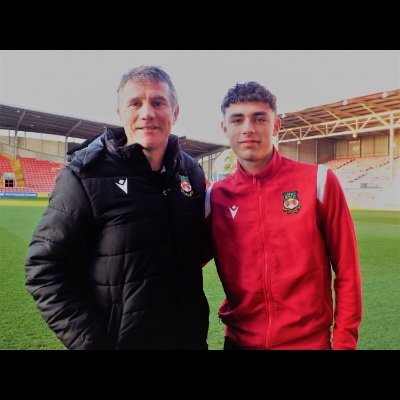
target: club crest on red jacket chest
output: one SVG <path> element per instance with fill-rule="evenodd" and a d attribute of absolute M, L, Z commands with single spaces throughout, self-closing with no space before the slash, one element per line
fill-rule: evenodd
<path fill-rule="evenodd" d="M 300 201 L 298 197 L 298 193 L 297 191 L 293 191 L 291 192 L 286 192 L 282 193 L 283 197 L 283 212 L 290 214 L 296 213 L 300 211 L 301 207 Z"/>

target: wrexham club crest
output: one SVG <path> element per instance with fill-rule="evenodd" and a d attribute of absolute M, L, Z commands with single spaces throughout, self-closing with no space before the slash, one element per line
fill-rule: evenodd
<path fill-rule="evenodd" d="M 188 196 L 192 196 L 193 192 L 191 185 L 187 176 L 181 175 L 179 175 L 181 181 L 180 183 L 181 191 L 184 195 Z"/>
<path fill-rule="evenodd" d="M 295 191 L 291 192 L 284 192 L 283 195 L 283 211 L 288 214 L 291 214 L 296 213 L 300 211 L 301 207 L 299 199 L 297 195 L 298 191 Z"/>

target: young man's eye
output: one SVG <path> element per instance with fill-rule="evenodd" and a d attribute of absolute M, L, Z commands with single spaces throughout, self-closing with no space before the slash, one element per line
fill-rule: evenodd
<path fill-rule="evenodd" d="M 230 122 L 233 124 L 238 124 L 242 121 L 239 119 L 234 119 Z"/>
<path fill-rule="evenodd" d="M 266 119 L 264 118 L 259 117 L 254 120 L 258 123 L 262 123 L 266 121 Z"/>

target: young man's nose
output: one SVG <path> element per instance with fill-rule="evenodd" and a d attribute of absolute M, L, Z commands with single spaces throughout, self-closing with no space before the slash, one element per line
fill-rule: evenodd
<path fill-rule="evenodd" d="M 245 134 L 250 134 L 255 132 L 254 126 L 251 120 L 245 120 L 242 127 L 242 133 Z"/>

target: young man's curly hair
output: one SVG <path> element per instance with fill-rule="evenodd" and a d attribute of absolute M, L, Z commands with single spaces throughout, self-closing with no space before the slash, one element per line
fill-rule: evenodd
<path fill-rule="evenodd" d="M 260 84 L 253 81 L 242 83 L 243 84 L 237 83 L 233 88 L 229 89 L 222 102 L 221 106 L 221 110 L 224 116 L 225 115 L 226 109 L 232 104 L 250 102 L 263 102 L 269 104 L 274 112 L 276 112 L 276 96 L 271 93 L 270 91 Z"/>

